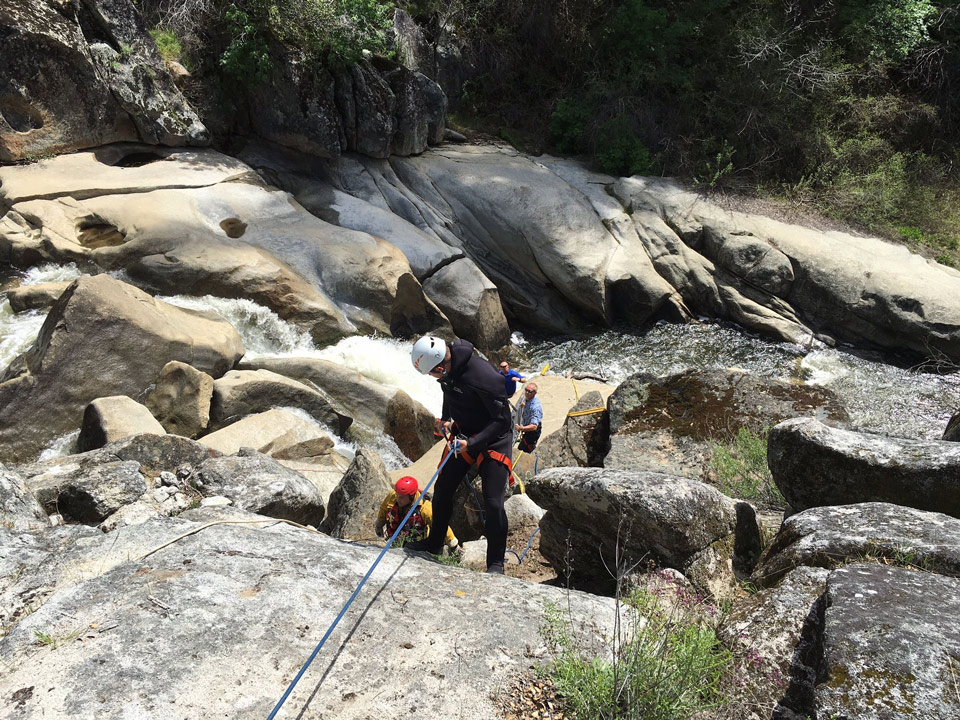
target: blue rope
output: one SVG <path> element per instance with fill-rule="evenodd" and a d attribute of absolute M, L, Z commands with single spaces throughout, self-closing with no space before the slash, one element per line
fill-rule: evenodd
<path fill-rule="evenodd" d="M 412 515 L 419 503 L 411 503 L 411 508 L 385 545 L 376 559 L 346 603 L 326 632 L 321 640 L 295 677 L 266 720 L 273 720 L 309 666 L 318 654 L 322 647 L 359 593 L 362 588 Z M 442 461 L 430 481 L 421 493 L 421 498 L 428 492 L 446 463 L 455 453 L 450 452 Z"/>
<path fill-rule="evenodd" d="M 516 551 L 510 550 L 509 549 L 506 551 L 515 555 L 518 559 L 518 564 L 521 564 L 524 557 L 529 550 L 532 544 L 533 539 L 540 529 L 538 526 L 531 535 L 529 539 L 526 547 L 522 554 L 517 554 Z"/>

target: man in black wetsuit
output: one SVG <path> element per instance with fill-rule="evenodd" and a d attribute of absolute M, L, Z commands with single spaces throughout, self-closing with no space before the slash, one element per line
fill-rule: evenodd
<path fill-rule="evenodd" d="M 437 480 L 434 491 L 432 531 L 426 540 L 406 546 L 412 549 L 438 554 L 441 550 L 445 531 L 451 517 L 455 491 L 472 465 L 479 463 L 484 503 L 485 533 L 487 540 L 487 572 L 503 574 L 507 532 L 507 520 L 504 508 L 504 497 L 512 461 L 513 424 L 503 378 L 493 366 L 475 354 L 473 345 L 465 340 L 456 340 L 448 346 L 440 337 L 424 336 L 413 345 L 412 360 L 418 371 L 439 380 L 443 393 L 443 405 L 441 419 L 451 439 L 447 452 L 456 449 L 456 456 L 448 460 Z M 454 436 L 462 436 L 458 442 L 453 441 Z"/>

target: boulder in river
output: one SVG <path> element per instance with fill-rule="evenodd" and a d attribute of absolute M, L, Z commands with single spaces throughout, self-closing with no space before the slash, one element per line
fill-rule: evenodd
<path fill-rule="evenodd" d="M 122 394 L 137 398 L 153 383 L 162 367 L 171 360 L 180 360 L 217 377 L 225 373 L 245 352 L 237 331 L 221 318 L 176 308 L 107 275 L 76 279 L 51 309 L 33 346 L 13 362 L 0 377 L 0 443 L 2 458 L 22 462 L 32 459 L 57 437 L 79 428 L 86 405 L 96 398 Z"/>

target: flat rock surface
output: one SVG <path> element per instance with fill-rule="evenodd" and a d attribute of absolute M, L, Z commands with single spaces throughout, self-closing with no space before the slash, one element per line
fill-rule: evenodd
<path fill-rule="evenodd" d="M 282 525 L 259 531 L 256 525 L 216 525 L 181 540 L 140 561 L 141 554 L 200 525 L 168 518 L 93 538 L 60 528 L 59 542 L 24 554 L 20 536 L 0 530 L 0 563 L 20 565 L 20 574 L 5 573 L 0 588 L 14 595 L 43 575 L 55 588 L 31 614 L 22 614 L 0 643 L 0 681 L 5 717 L 21 720 L 44 717 L 153 718 L 266 718 L 375 558 L 378 548 L 357 546 Z M 596 637 L 591 627 L 612 618 L 613 606 L 610 600 L 444 566 L 390 550 L 287 701 L 280 717 L 330 718 L 496 717 L 494 699 L 518 672 L 531 666 L 544 647 L 539 634 L 546 602 L 568 607 L 579 634 Z M 43 569 L 56 554 L 59 569 L 102 548 L 103 557 L 58 579 Z M 54 640 L 38 644 L 37 631 Z"/>
<path fill-rule="evenodd" d="M 860 720 L 885 720 L 923 718 L 949 720 L 960 716 L 960 702 L 957 698 L 957 682 L 960 635 L 956 619 L 960 613 L 960 579 L 877 564 L 849 565 L 833 572 L 828 580 L 824 647 L 829 677 L 816 688 L 817 717 L 856 718 Z"/>
<path fill-rule="evenodd" d="M 765 551 L 753 575 L 753 582 L 761 586 L 773 585 L 786 573 L 799 565 L 832 568 L 849 561 L 869 556 L 901 564 L 908 564 L 952 576 L 960 576 L 960 520 L 940 513 L 926 512 L 887 503 L 862 503 L 849 505 L 812 508 L 791 516 L 785 520 L 779 532 Z"/>

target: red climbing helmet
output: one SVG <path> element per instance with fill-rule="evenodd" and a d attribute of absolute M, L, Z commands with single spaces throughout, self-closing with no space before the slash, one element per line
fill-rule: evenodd
<path fill-rule="evenodd" d="M 416 479 L 410 476 L 405 476 L 396 481 L 395 490 L 398 495 L 406 495 L 415 496 L 418 491 L 418 483 Z"/>

